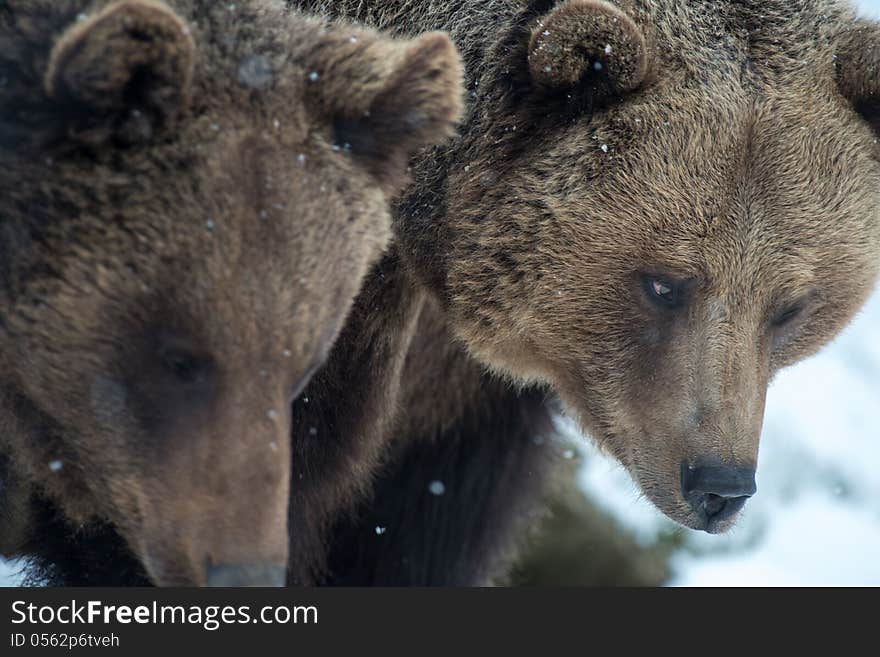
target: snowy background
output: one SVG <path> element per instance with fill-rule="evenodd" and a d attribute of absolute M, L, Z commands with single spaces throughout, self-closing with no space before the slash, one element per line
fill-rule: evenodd
<path fill-rule="evenodd" d="M 718 537 L 679 529 L 639 496 L 638 491 L 623 469 L 588 447 L 584 448 L 583 485 L 588 494 L 648 546 L 662 537 L 675 536 L 682 545 L 672 557 L 672 586 L 785 585 L 880 585 L 880 450 L 880 290 L 845 333 L 819 355 L 780 374 L 769 391 L 757 481 L 759 493 L 747 506 L 742 519 L 729 534 Z M 0 585 L 14 585 L 18 580 L 15 565 L 0 563 Z M 880 18 L 880 0 L 862 0 L 858 3 L 866 14 Z"/>

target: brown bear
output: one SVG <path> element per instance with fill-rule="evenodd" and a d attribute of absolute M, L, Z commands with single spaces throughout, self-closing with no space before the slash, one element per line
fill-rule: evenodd
<path fill-rule="evenodd" d="M 396 244 L 371 274 L 328 361 L 293 406 L 319 434 L 294 429 L 291 581 L 339 584 L 481 584 L 500 577 L 553 469 L 553 414 L 557 405 L 623 464 L 657 508 L 687 527 L 716 533 L 728 529 L 755 488 L 754 479 L 766 389 L 775 372 L 819 350 L 846 325 L 873 287 L 880 262 L 880 25 L 856 17 L 853 6 L 842 0 L 777 1 L 509 0 L 415 3 L 402 0 L 302 0 L 288 4 L 408 35 L 431 29 L 449 30 L 463 54 L 470 97 L 462 130 L 453 142 L 414 164 L 414 183 L 395 209 Z"/>
<path fill-rule="evenodd" d="M 35 579 L 60 584 L 261 585 L 284 584 L 287 560 L 292 418 L 290 403 L 329 351 L 369 268 L 385 249 L 390 235 L 389 199 L 404 186 L 410 154 L 450 136 L 462 104 L 461 67 L 455 46 L 442 33 L 396 41 L 369 30 L 288 12 L 280 2 L 240 0 L 234 4 L 197 0 L 11 0 L 0 5 L 0 551 L 5 556 L 29 558 Z"/>

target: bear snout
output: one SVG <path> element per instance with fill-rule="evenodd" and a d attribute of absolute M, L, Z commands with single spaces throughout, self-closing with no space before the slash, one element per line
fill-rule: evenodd
<path fill-rule="evenodd" d="M 698 519 L 699 528 L 709 533 L 720 533 L 729 528 L 734 517 L 742 510 L 749 498 L 756 494 L 755 468 L 750 466 L 743 467 L 727 465 L 691 466 L 684 461 L 681 466 L 681 493 Z"/>
<path fill-rule="evenodd" d="M 244 564 L 209 566 L 207 570 L 207 587 L 283 587 L 286 583 L 286 566 L 269 563 L 254 563 L 250 564 Z"/>

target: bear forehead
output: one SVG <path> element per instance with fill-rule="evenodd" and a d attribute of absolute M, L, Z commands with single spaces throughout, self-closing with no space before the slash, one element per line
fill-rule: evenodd
<path fill-rule="evenodd" d="M 801 59 L 830 45 L 841 28 L 852 20 L 855 11 L 849 3 L 836 0 L 807 0 L 799 3 L 786 0 L 750 0 L 731 2 L 724 0 L 695 0 L 684 3 L 676 0 L 636 0 L 633 14 L 657 40 L 658 50 L 672 46 L 679 47 L 670 52 L 689 57 L 706 56 L 706 47 L 728 56 L 750 56 L 756 58 L 772 58 L 778 61 L 787 58 Z"/>
<path fill-rule="evenodd" d="M 71 302 L 76 305 L 110 299 L 115 303 L 128 298 L 172 294 L 179 306 L 196 300 L 257 309 L 262 298 L 266 307 L 288 315 L 291 307 L 312 299 L 312 290 L 334 294 L 333 276 L 349 266 L 350 245 L 380 240 L 370 229 L 387 218 L 381 193 L 365 186 L 341 154 L 325 153 L 312 148 L 304 162 L 252 129 L 239 133 L 229 130 L 202 144 L 201 157 L 171 174 L 155 162 L 167 154 L 143 152 L 123 169 L 101 165 L 84 170 L 76 160 L 40 164 L 50 169 L 32 172 L 43 183 L 13 191 L 4 202 L 28 208 L 28 217 L 7 226 L 17 256 L 10 263 L 14 297 L 27 305 L 29 299 L 43 299 L 52 304 Z"/>
<path fill-rule="evenodd" d="M 828 93 L 800 94 L 755 93 L 740 89 L 719 100 L 710 94 L 683 99 L 675 89 L 662 97 L 652 96 L 567 127 L 540 145 L 540 155 L 524 167 L 541 175 L 517 182 L 529 195 L 540 194 L 543 184 L 554 198 L 548 200 L 557 210 L 592 213 L 613 208 L 640 211 L 658 208 L 635 224 L 642 227 L 645 220 L 671 214 L 680 220 L 688 216 L 723 213 L 726 206 L 748 202 L 751 210 L 773 210 L 793 216 L 832 210 L 844 214 L 848 208 L 860 208 L 850 218 L 869 224 L 875 214 L 865 200 L 876 202 L 880 164 L 875 157 L 871 132 L 842 100 Z M 596 203 L 577 202 L 579 196 L 596 198 Z M 807 219 L 816 228 L 815 216 Z"/>
<path fill-rule="evenodd" d="M 569 245 L 580 244 L 580 252 L 594 252 L 605 243 L 627 246 L 615 251 L 614 265 L 710 276 L 713 280 L 750 279 L 758 272 L 777 281 L 779 287 L 802 288 L 820 272 L 828 273 L 842 259 L 863 263 L 865 275 L 874 269 L 866 235 L 880 240 L 880 165 L 872 148 L 870 131 L 843 101 L 830 91 L 810 96 L 768 89 L 761 92 L 739 88 L 722 102 L 709 96 L 684 108 L 673 90 L 662 103 L 656 97 L 594 118 L 585 132 L 583 123 L 563 131 L 555 145 L 541 152 L 544 161 L 514 183 L 519 199 L 541 199 L 569 239 L 561 254 L 572 253 Z"/>

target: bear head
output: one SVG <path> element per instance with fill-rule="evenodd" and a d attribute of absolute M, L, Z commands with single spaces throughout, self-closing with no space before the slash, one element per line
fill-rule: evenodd
<path fill-rule="evenodd" d="M 27 524 L 34 499 L 51 506 L 75 536 L 105 523 L 119 533 L 153 584 L 283 584 L 288 550 L 291 402 L 328 353 L 368 269 L 384 251 L 390 236 L 389 201 L 406 182 L 408 159 L 417 149 L 449 137 L 461 106 L 460 63 L 449 38 L 436 32 L 411 40 L 392 40 L 369 30 L 289 13 L 278 3 L 255 0 L 236 3 L 54 0 L 11 0 L 0 12 L 0 348 L 0 449 L 6 462 L 5 521 L 21 529 L 3 528 L 2 553 L 27 554 L 28 542 L 49 540 Z"/>
<path fill-rule="evenodd" d="M 829 0 L 804 3 L 569 0 L 527 3 L 487 54 L 487 68 L 473 84 L 474 107 L 447 162 L 446 194 L 440 201 L 415 194 L 407 200 L 403 239 L 451 317 L 454 332 L 480 362 L 517 383 L 550 386 L 586 432 L 625 466 L 652 502 L 676 522 L 713 533 L 726 530 L 755 488 L 754 480 L 767 386 L 776 372 L 819 350 L 849 322 L 873 288 L 880 264 L 880 25 L 856 17 L 848 4 Z M 423 244 L 424 224 L 439 221 L 442 238 Z"/>

